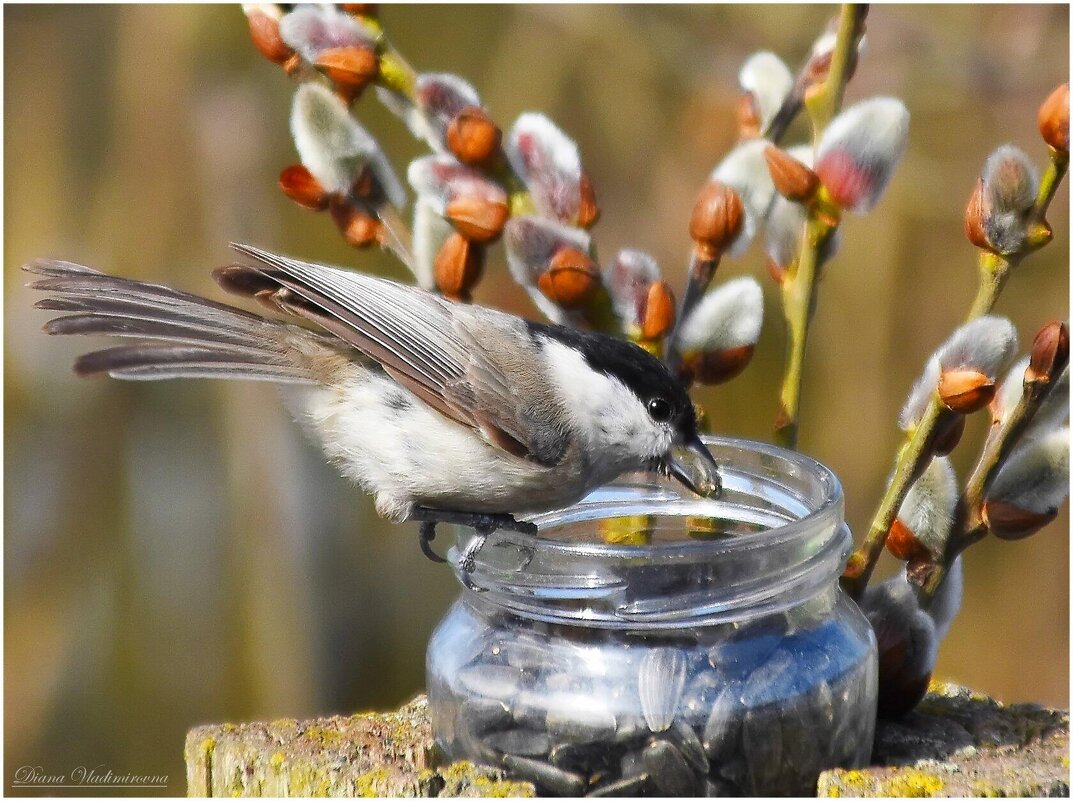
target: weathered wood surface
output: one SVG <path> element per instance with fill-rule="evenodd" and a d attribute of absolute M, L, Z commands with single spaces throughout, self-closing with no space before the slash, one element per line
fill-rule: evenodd
<path fill-rule="evenodd" d="M 282 720 L 266 723 L 208 725 L 188 733 L 185 753 L 190 796 L 530 796 L 534 790 L 528 783 L 509 781 L 498 771 L 465 763 L 439 767 L 434 761 L 426 701 L 421 696 L 395 712 L 340 716 L 303 722 Z M 1005 705 L 954 685 L 936 683 L 918 709 L 900 722 L 880 722 L 872 767 L 860 770 L 831 770 L 821 775 L 816 793 L 821 796 L 1069 796 L 1069 714 L 1032 705 Z"/>

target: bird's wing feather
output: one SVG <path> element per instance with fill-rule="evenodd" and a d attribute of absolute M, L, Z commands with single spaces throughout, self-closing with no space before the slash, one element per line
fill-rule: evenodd
<path fill-rule="evenodd" d="M 227 288 L 256 295 L 269 289 L 260 279 L 240 273 L 244 269 L 253 270 L 284 291 L 271 298 L 280 308 L 317 324 L 381 364 L 390 375 L 443 415 L 480 432 L 488 442 L 514 455 L 548 465 L 560 460 L 566 447 L 565 436 L 549 442 L 546 421 L 527 416 L 517 396 L 522 387 L 505 375 L 502 367 L 488 358 L 486 349 L 473 333 L 472 314 L 458 315 L 461 307 L 427 292 L 355 272 L 290 259 L 251 246 L 235 244 L 236 251 L 254 260 L 254 266 L 225 268 L 222 284 Z M 489 314 L 489 320 L 501 320 L 502 330 L 493 332 L 501 337 L 518 336 L 521 329 L 507 315 Z"/>

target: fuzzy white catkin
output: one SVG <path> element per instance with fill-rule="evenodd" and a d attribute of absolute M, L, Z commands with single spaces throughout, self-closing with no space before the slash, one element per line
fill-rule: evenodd
<path fill-rule="evenodd" d="M 1002 253 L 1012 253 L 1023 247 L 1027 234 L 1025 218 L 1028 211 L 1034 204 L 1039 184 L 1039 175 L 1034 165 L 1024 152 L 1012 145 L 1005 145 L 995 150 L 986 160 L 982 174 L 985 200 L 983 226 L 987 239 L 996 250 Z"/>
<path fill-rule="evenodd" d="M 615 259 L 603 272 L 603 281 L 610 294 L 615 312 L 628 325 L 641 325 L 638 318 L 639 300 L 646 295 L 651 284 L 661 279 L 661 272 L 656 259 L 648 253 L 632 249 L 622 249 Z"/>
<path fill-rule="evenodd" d="M 1033 513 L 1044 514 L 1058 507 L 1069 494 L 1069 429 L 1064 427 L 1045 434 L 1039 438 L 1023 440 L 1010 455 L 995 479 L 987 494 L 987 500 L 999 500 Z"/>
<path fill-rule="evenodd" d="M 768 127 L 792 89 L 794 82 L 794 76 L 784 62 L 776 55 L 768 51 L 753 53 L 745 62 L 739 73 L 739 84 L 744 91 L 753 94 L 759 111 L 762 131 Z"/>
<path fill-rule="evenodd" d="M 759 284 L 752 277 L 743 277 L 728 282 L 707 293 L 684 321 L 678 335 L 679 347 L 684 352 L 711 352 L 755 344 L 759 337 L 763 320 L 763 295 Z"/>
<path fill-rule="evenodd" d="M 446 153 L 446 134 L 448 126 L 455 115 L 465 107 L 481 105 L 480 98 L 475 88 L 459 76 L 449 73 L 421 73 L 416 80 L 416 94 L 419 99 L 420 108 L 415 116 L 414 127 L 419 137 L 425 139 L 432 149 L 440 153 Z"/>
<path fill-rule="evenodd" d="M 913 386 L 899 417 L 899 425 L 903 430 L 908 431 L 915 427 L 922 419 L 932 397 L 936 393 L 941 370 L 938 360 L 934 354 L 926 362 L 924 370 Z"/>
<path fill-rule="evenodd" d="M 957 478 L 949 459 L 944 456 L 933 459 L 920 477 L 910 488 L 898 512 L 898 517 L 920 542 L 933 553 L 942 553 L 949 535 L 958 498 Z"/>
<path fill-rule="evenodd" d="M 899 420 L 902 429 L 908 431 L 920 422 L 933 395 L 937 390 L 940 375 L 945 370 L 975 370 L 995 380 L 998 374 L 1009 362 L 1017 349 L 1017 331 L 1007 318 L 987 315 L 960 326 L 929 358 L 921 375 L 915 383 L 903 408 Z"/>
<path fill-rule="evenodd" d="M 291 117 L 291 131 L 301 162 L 328 192 L 347 193 L 366 165 L 371 167 L 391 203 L 397 207 L 405 205 L 406 193 L 377 142 L 350 114 L 344 102 L 324 86 L 313 83 L 303 83 L 295 93 Z"/>
<path fill-rule="evenodd" d="M 934 622 L 937 639 L 940 643 L 945 638 L 961 606 L 964 581 L 962 559 L 958 555 L 951 566 L 943 583 L 924 609 Z"/>
<path fill-rule="evenodd" d="M 331 48 L 372 44 L 372 39 L 362 26 L 349 15 L 327 4 L 303 4 L 281 17 L 279 28 L 280 37 L 288 46 L 295 50 L 308 62 L 313 63 L 321 51 Z"/>
<path fill-rule="evenodd" d="M 536 282 L 557 250 L 565 246 L 574 248 L 584 253 L 590 253 L 591 239 L 585 230 L 561 224 L 549 219 L 530 216 L 517 216 L 508 220 L 503 235 L 509 271 L 516 282 L 523 287 L 539 310 L 552 322 L 565 324 L 568 318 L 564 310 L 541 293 Z"/>
<path fill-rule="evenodd" d="M 743 204 L 744 216 L 741 232 L 728 250 L 729 255 L 741 255 L 748 247 L 770 210 L 776 194 L 764 154 L 764 150 L 771 143 L 763 139 L 754 139 L 739 145 L 731 151 L 713 171 L 710 177 L 734 189 L 738 194 Z"/>
<path fill-rule="evenodd" d="M 909 111 L 901 100 L 891 97 L 876 97 L 858 103 L 848 108 L 834 118 L 825 130 L 817 149 L 816 171 L 827 181 L 826 171 L 835 156 L 842 154 L 847 157 L 856 171 L 867 178 L 849 209 L 857 213 L 866 213 L 878 202 L 906 148 L 909 124 Z M 845 165 L 838 165 L 838 169 L 845 169 Z"/>
<path fill-rule="evenodd" d="M 414 205 L 412 242 L 414 261 L 414 272 L 419 286 L 428 290 L 435 289 L 435 259 L 438 252 L 453 230 L 452 226 L 419 196 Z"/>
<path fill-rule="evenodd" d="M 1016 352 L 1017 344 L 1017 330 L 1007 318 L 990 315 L 985 315 L 960 326 L 947 340 L 936 354 L 942 370 L 975 370 L 995 380 L 1000 372 L 1005 369 Z"/>
<path fill-rule="evenodd" d="M 877 632 L 889 626 L 906 631 L 906 651 L 904 657 L 904 669 L 908 675 L 921 676 L 928 674 L 934 667 L 938 652 L 939 638 L 933 618 L 921 608 L 916 593 L 909 583 L 904 570 L 881 584 L 871 586 L 866 590 L 861 602 L 861 609 Z"/>
<path fill-rule="evenodd" d="M 508 135 L 505 151 L 512 168 L 525 182 L 530 191 L 534 203 L 541 214 L 566 222 L 574 218 L 580 207 L 581 160 L 577 145 L 568 137 L 546 116 L 540 113 L 528 112 L 519 116 Z M 539 164 L 533 164 L 523 156 L 518 144 L 523 137 L 528 137 L 534 143 Z"/>
<path fill-rule="evenodd" d="M 1032 418 L 1024 434 L 1027 437 L 1038 436 L 1066 423 L 1069 418 L 1069 371 L 1067 367 L 1057 378 Z M 1024 375 L 1031 359 L 1026 355 L 1011 367 L 1000 384 L 992 404 L 994 419 L 1001 424 L 1005 424 L 1022 397 Z"/>

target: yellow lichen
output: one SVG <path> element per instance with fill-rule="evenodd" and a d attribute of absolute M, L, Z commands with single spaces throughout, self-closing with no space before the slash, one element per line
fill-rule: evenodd
<path fill-rule="evenodd" d="M 285 755 L 281 752 L 277 751 L 270 757 L 270 764 L 272 768 L 278 772 L 282 767 L 285 761 Z"/>
<path fill-rule="evenodd" d="M 344 736 L 337 730 L 318 726 L 310 726 L 305 729 L 303 733 L 304 737 L 323 746 L 337 746 L 343 744 L 345 740 Z"/>
<path fill-rule="evenodd" d="M 945 785 L 944 781 L 936 775 L 915 769 L 902 769 L 885 780 L 880 782 L 879 794 L 884 796 L 917 797 L 932 797 L 941 791 Z"/>
<path fill-rule="evenodd" d="M 363 773 L 355 778 L 355 795 L 359 797 L 379 797 L 384 795 L 387 783 L 390 777 L 388 770 L 382 766 Z"/>

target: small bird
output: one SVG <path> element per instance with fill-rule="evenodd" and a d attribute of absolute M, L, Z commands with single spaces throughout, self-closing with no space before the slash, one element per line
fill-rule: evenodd
<path fill-rule="evenodd" d="M 226 291 L 255 300 L 292 321 L 273 319 L 161 285 L 114 277 L 78 264 L 38 259 L 22 269 L 41 276 L 29 286 L 53 295 L 34 304 L 39 308 L 69 313 L 45 324 L 48 334 L 114 335 L 143 341 L 88 353 L 75 360 L 74 371 L 83 376 L 105 373 L 119 379 L 219 378 L 264 380 L 289 386 L 286 396 L 293 413 L 316 436 L 330 460 L 374 497 L 378 514 L 394 521 L 420 521 L 422 551 L 438 561 L 430 545 L 438 521 L 471 525 L 479 535 L 459 558 L 466 572 L 487 535 L 500 527 L 536 534 L 535 525 L 514 517 L 573 504 L 591 490 L 630 470 L 655 469 L 673 476 L 699 495 L 719 491 L 718 466 L 698 436 L 694 407 L 681 385 L 661 362 L 637 346 L 606 335 L 535 323 L 490 308 L 456 303 L 420 289 L 346 270 L 288 258 L 238 243 L 232 247 L 248 261 L 214 270 L 214 278 Z"/>

